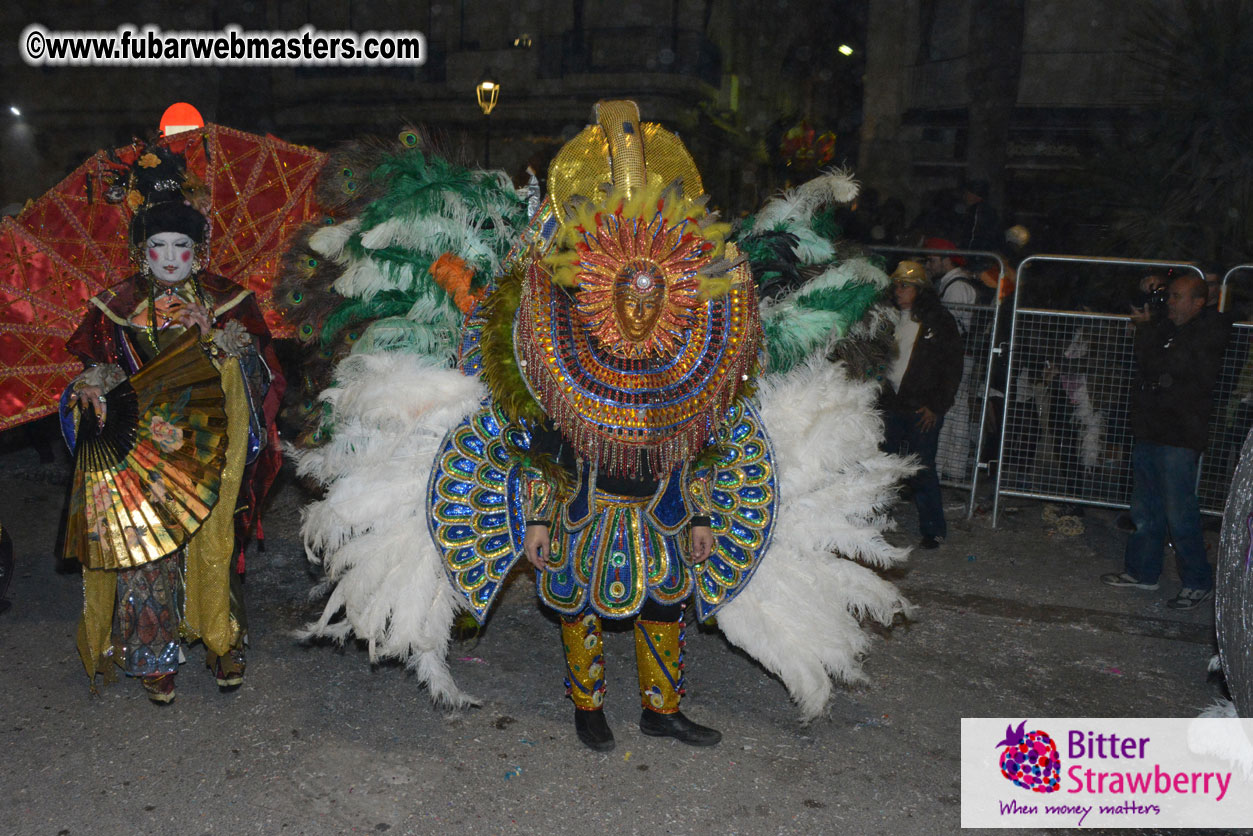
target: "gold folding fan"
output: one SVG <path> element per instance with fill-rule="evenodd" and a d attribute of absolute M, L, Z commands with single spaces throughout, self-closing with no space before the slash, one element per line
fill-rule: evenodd
<path fill-rule="evenodd" d="M 79 422 L 75 448 L 76 465 L 66 532 L 65 555 L 94 570 L 137 567 L 169 554 L 188 541 L 215 506 L 225 464 L 228 439 L 224 396 L 218 371 L 199 344 L 197 329 L 190 329 L 163 352 L 107 395 L 106 420 L 102 426 L 87 412 Z"/>

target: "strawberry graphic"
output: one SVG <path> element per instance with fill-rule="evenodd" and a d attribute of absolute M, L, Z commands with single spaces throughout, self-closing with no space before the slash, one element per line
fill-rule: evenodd
<path fill-rule="evenodd" d="M 1005 740 L 995 745 L 1004 747 L 999 760 L 1002 775 L 1014 784 L 1034 792 L 1049 793 L 1059 790 L 1060 760 L 1056 744 L 1046 732 L 1038 730 L 1024 732 L 1026 724 L 1025 720 L 1015 729 L 1007 725 Z"/>

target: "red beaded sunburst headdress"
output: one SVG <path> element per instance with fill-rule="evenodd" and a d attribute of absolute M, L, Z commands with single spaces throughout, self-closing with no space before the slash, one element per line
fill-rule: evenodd
<path fill-rule="evenodd" d="M 661 476 L 709 443 L 738 389 L 752 371 L 761 337 L 755 292 L 748 267 L 725 239 L 728 227 L 706 212 L 700 178 L 692 159 L 677 137 L 652 124 L 640 124 L 634 102 L 601 102 L 597 107 L 598 124 L 587 128 L 559 152 L 549 171 L 550 200 L 559 225 L 547 254 L 534 254 L 527 266 L 515 332 L 515 351 L 526 382 L 546 413 L 586 458 L 612 472 L 637 474 L 647 469 Z"/>

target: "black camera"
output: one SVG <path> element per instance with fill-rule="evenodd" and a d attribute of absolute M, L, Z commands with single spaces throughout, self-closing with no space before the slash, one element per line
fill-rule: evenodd
<path fill-rule="evenodd" d="M 1159 286 L 1147 291 L 1141 291 L 1136 301 L 1136 307 L 1146 307 L 1152 322 L 1159 322 L 1165 319 L 1168 312 L 1167 308 L 1168 290 L 1166 286 Z"/>
<path fill-rule="evenodd" d="M 1165 319 L 1168 312 L 1167 308 L 1168 290 L 1165 286 L 1160 286 L 1155 288 L 1147 294 L 1147 304 L 1152 321 L 1157 322 Z"/>

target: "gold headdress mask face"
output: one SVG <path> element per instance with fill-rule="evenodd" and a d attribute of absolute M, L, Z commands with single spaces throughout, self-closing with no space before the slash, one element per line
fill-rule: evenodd
<path fill-rule="evenodd" d="M 665 275 L 656 263 L 645 259 L 630 262 L 614 277 L 611 294 L 614 317 L 625 341 L 637 345 L 645 342 L 659 321 L 666 299 Z"/>

